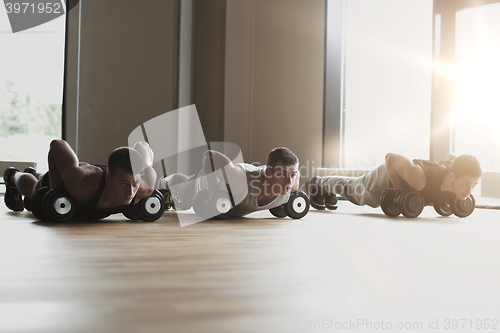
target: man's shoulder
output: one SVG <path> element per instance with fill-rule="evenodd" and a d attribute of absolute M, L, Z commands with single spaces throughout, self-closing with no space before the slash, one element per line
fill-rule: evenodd
<path fill-rule="evenodd" d="M 425 169 L 427 168 L 442 169 L 447 169 L 451 165 L 451 161 L 439 161 L 420 159 L 414 159 L 412 164 L 418 165 Z"/>
<path fill-rule="evenodd" d="M 257 166 L 252 164 L 244 163 L 237 163 L 236 165 L 242 168 L 245 172 L 249 173 L 254 172 L 261 172 L 265 170 L 267 166 L 263 165 Z"/>
<path fill-rule="evenodd" d="M 65 183 L 66 187 L 73 187 L 72 189 L 68 189 L 70 193 L 74 193 L 75 199 L 80 203 L 84 204 L 91 200 L 95 196 L 98 191 L 101 184 L 102 180 L 105 175 L 105 171 L 99 167 L 88 164 L 84 165 L 80 164 L 80 172 L 74 174 L 75 179 L 69 184 Z"/>

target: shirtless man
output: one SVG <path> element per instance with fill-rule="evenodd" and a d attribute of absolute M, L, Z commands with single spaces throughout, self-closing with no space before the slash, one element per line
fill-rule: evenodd
<path fill-rule="evenodd" d="M 133 148 L 125 147 L 118 148 L 112 152 L 108 158 L 107 172 L 101 168 L 84 162 L 79 162 L 78 158 L 67 142 L 63 140 L 53 140 L 50 145 L 48 156 L 50 183 L 52 189 L 65 189 L 77 202 L 77 211 L 75 217 L 79 219 L 94 220 L 101 219 L 115 213 L 120 213 L 126 206 L 135 204 L 141 199 L 149 196 L 153 191 L 156 180 L 156 173 L 152 167 L 153 159 L 153 153 L 148 144 L 144 142 L 137 142 Z M 24 208 L 22 196 L 30 198 L 40 186 L 42 175 L 31 168 L 21 172 L 12 167 L 5 170 L 4 175 L 6 190 L 4 200 L 7 207 L 14 211 L 22 211 Z"/>
<path fill-rule="evenodd" d="M 179 173 L 173 174 L 160 180 L 160 188 L 169 188 L 173 196 L 179 199 L 174 203 L 176 209 L 185 210 L 191 208 L 194 195 L 200 187 L 208 187 L 212 193 L 216 191 L 217 185 L 208 183 L 210 178 L 204 176 L 216 170 L 224 169 L 228 179 L 236 180 L 229 183 L 233 197 L 242 197 L 242 193 L 248 191 L 240 203 L 236 205 L 233 216 L 243 216 L 258 210 L 265 210 L 280 206 L 287 202 L 291 193 L 296 191 L 299 187 L 299 161 L 296 155 L 288 148 L 280 147 L 272 150 L 269 154 L 265 165 L 260 166 L 244 163 L 233 164 L 229 158 L 218 151 L 210 150 L 204 154 L 202 168 L 197 174 L 190 177 Z"/>

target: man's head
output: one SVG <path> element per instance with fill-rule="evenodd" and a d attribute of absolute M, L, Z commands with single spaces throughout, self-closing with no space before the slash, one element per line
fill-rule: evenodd
<path fill-rule="evenodd" d="M 284 194 L 283 195 L 289 192 L 296 181 L 298 174 L 299 160 L 295 154 L 289 149 L 284 147 L 280 147 L 272 150 L 269 154 L 266 163 L 267 167 L 266 172 L 267 180 L 271 187 L 272 195 Z"/>
<path fill-rule="evenodd" d="M 475 157 L 470 155 L 459 155 L 451 164 L 448 175 L 452 188 L 452 192 L 456 194 L 459 200 L 464 200 L 471 194 L 472 190 L 477 184 L 482 174 L 482 171 L 479 163 Z"/>
<path fill-rule="evenodd" d="M 122 147 L 115 149 L 109 156 L 107 166 L 108 172 L 106 179 L 111 188 L 115 198 L 121 205 L 128 205 L 133 199 L 138 190 L 141 177 L 141 173 L 145 167 L 144 159 L 142 157 L 136 150 L 128 147 Z"/>

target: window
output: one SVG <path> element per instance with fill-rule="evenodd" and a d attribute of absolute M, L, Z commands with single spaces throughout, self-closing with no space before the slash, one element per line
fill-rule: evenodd
<path fill-rule="evenodd" d="M 345 104 L 343 127 L 345 140 L 343 144 L 345 168 L 370 169 L 383 163 L 385 154 L 389 152 L 399 153 L 410 158 L 429 158 L 430 144 L 430 117 L 432 61 L 432 0 L 349 0 L 344 2 L 344 17 L 345 25 L 344 48 L 345 70 L 344 76 Z"/>
<path fill-rule="evenodd" d="M 43 172 L 48 171 L 47 160 L 47 153 L 50 141 L 54 138 L 61 138 L 62 101 L 65 35 L 65 15 L 39 26 L 16 33 L 12 33 L 6 10 L 0 9 L 0 44 L 2 48 L 0 59 L 0 161 L 21 161 L 36 162 L 38 171 Z"/>
<path fill-rule="evenodd" d="M 500 65 L 498 59 L 500 59 L 500 23 L 498 19 L 500 15 L 500 4 L 488 5 L 461 10 L 457 14 L 456 76 L 455 80 L 458 90 L 458 99 L 452 110 L 453 137 L 451 149 L 458 154 L 472 154 L 478 158 L 484 171 L 491 172 L 500 172 L 500 117 L 500 101 L 497 96 L 500 89 Z"/>

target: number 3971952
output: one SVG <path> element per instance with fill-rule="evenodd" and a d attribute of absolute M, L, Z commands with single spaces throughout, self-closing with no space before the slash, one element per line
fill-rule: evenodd
<path fill-rule="evenodd" d="M 8 14 L 14 13 L 19 14 L 19 13 L 24 14 L 32 13 L 33 14 L 39 13 L 40 14 L 44 13 L 49 14 L 53 13 L 54 14 L 59 14 L 63 13 L 63 11 L 61 3 L 33 3 L 35 2 L 12 3 L 6 2 L 5 5 Z"/>

